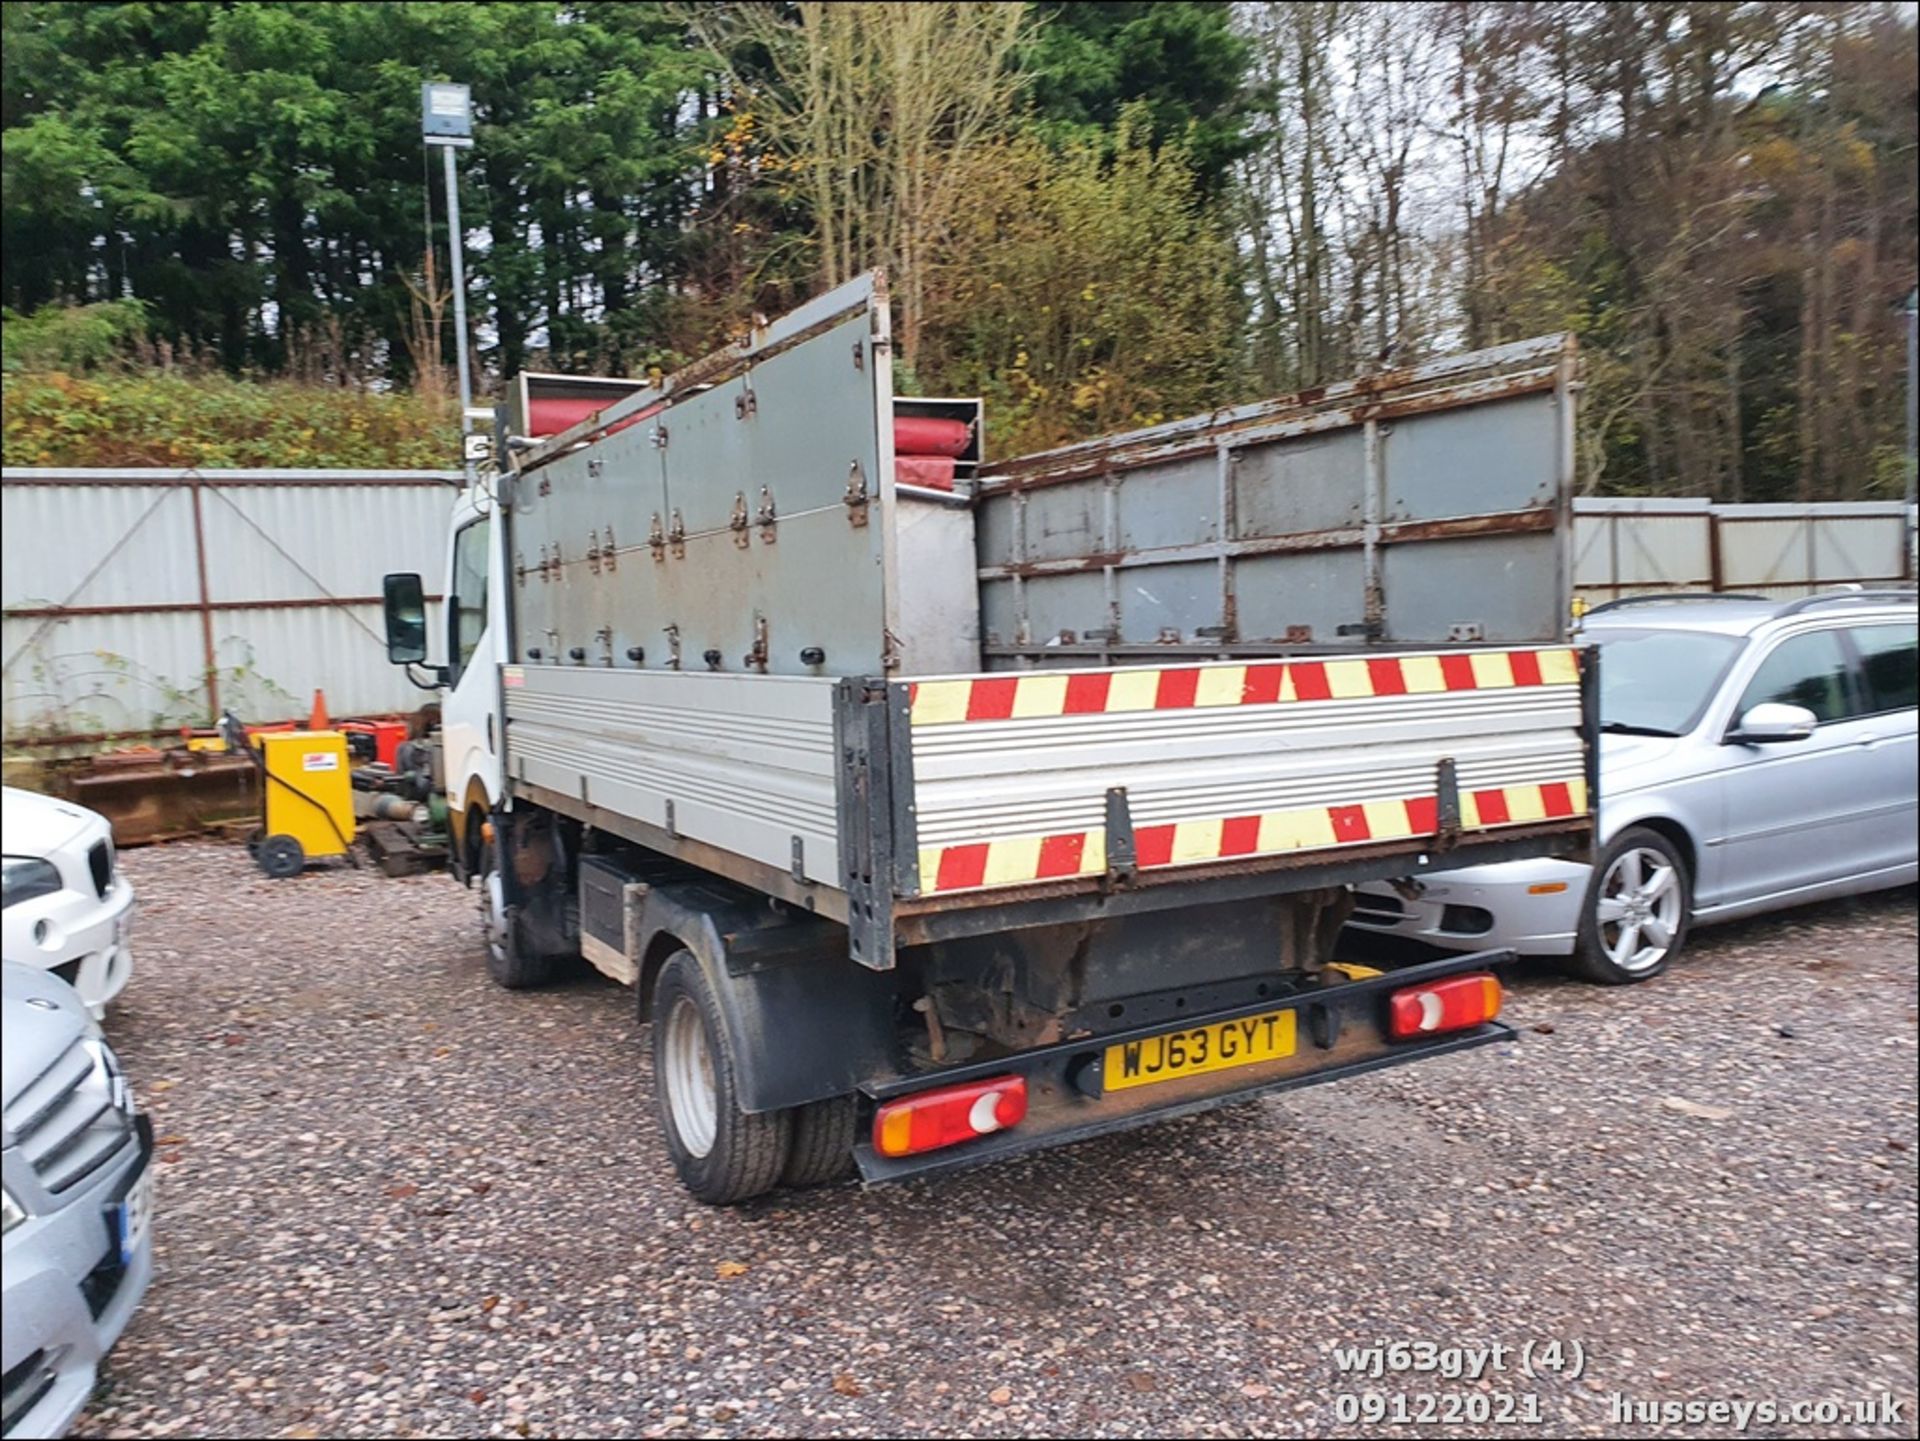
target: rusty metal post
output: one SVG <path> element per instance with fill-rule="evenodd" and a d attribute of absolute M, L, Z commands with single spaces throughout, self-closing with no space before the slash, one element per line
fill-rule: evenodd
<path fill-rule="evenodd" d="M 202 482 L 196 471 L 190 481 L 194 540 L 203 646 L 204 683 L 208 700 L 208 725 L 219 725 L 220 705 L 217 675 L 217 660 L 213 626 L 213 614 L 209 587 L 201 492 Z"/>

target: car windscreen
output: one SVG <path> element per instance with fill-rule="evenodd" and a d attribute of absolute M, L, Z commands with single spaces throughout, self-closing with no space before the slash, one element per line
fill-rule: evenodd
<path fill-rule="evenodd" d="M 1746 641 L 1741 637 L 1709 632 L 1660 629 L 1608 628 L 1588 633 L 1601 646 L 1600 701 L 1602 729 L 1620 734 L 1684 735 L 1697 724 L 1723 675 Z"/>

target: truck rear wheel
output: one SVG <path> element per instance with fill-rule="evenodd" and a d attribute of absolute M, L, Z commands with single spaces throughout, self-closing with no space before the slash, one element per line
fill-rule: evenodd
<path fill-rule="evenodd" d="M 695 956 L 683 949 L 667 959 L 656 981 L 651 1010 L 655 1102 L 661 1130 L 681 1183 L 697 1200 L 716 1205 L 733 1204 L 764 1193 L 779 1184 L 790 1153 L 793 1120 L 787 1112 L 748 1114 L 738 1106 L 732 1047 L 716 1001 Z"/>
<path fill-rule="evenodd" d="M 853 1096 L 833 1097 L 792 1109 L 792 1142 L 782 1179 L 785 1185 L 800 1187 L 828 1184 L 854 1173 L 852 1150 L 857 1134 L 857 1110 Z"/>
<path fill-rule="evenodd" d="M 489 974 L 495 983 L 506 989 L 524 989 L 542 985 L 553 979 L 558 959 L 529 945 L 517 917 L 506 907 L 497 847 L 489 841 L 483 847 L 480 866 L 479 906 Z"/>

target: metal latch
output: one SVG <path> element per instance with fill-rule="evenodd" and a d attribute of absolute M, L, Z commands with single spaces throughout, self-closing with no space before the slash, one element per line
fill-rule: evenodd
<path fill-rule="evenodd" d="M 866 483 L 859 459 L 851 461 L 846 490 L 843 499 L 848 509 L 850 524 L 855 527 L 867 526 L 869 499 Z"/>
<path fill-rule="evenodd" d="M 1436 779 L 1437 811 L 1436 849 L 1440 851 L 1450 850 L 1458 842 L 1461 832 L 1461 803 L 1456 762 L 1452 757 L 1443 757 L 1438 762 Z"/>
<path fill-rule="evenodd" d="M 763 544 L 773 544 L 777 538 L 776 524 L 777 518 L 775 504 L 769 488 L 763 485 L 755 521 L 760 528 L 761 540 Z"/>
<path fill-rule="evenodd" d="M 661 516 L 658 512 L 654 512 L 651 517 L 648 544 L 656 562 L 665 562 L 666 537 Z"/>
<path fill-rule="evenodd" d="M 766 616 L 756 613 L 754 620 L 754 639 L 752 649 L 744 658 L 744 667 L 764 674 L 767 670 L 770 653 L 769 627 Z"/>
<path fill-rule="evenodd" d="M 749 547 L 750 539 L 748 534 L 749 522 L 747 503 L 744 492 L 736 492 L 728 527 L 734 532 L 736 546 L 743 549 Z"/>
<path fill-rule="evenodd" d="M 1105 792 L 1105 811 L 1106 881 L 1111 884 L 1123 884 L 1133 877 L 1137 869 L 1137 850 L 1126 787 L 1112 787 Z"/>

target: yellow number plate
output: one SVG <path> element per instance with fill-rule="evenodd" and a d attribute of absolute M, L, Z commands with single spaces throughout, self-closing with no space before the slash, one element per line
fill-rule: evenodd
<path fill-rule="evenodd" d="M 1111 1046 L 1104 1053 L 1103 1087 L 1110 1091 L 1156 1083 L 1291 1056 L 1296 1049 L 1296 1012 L 1283 1010 L 1162 1034 Z"/>

